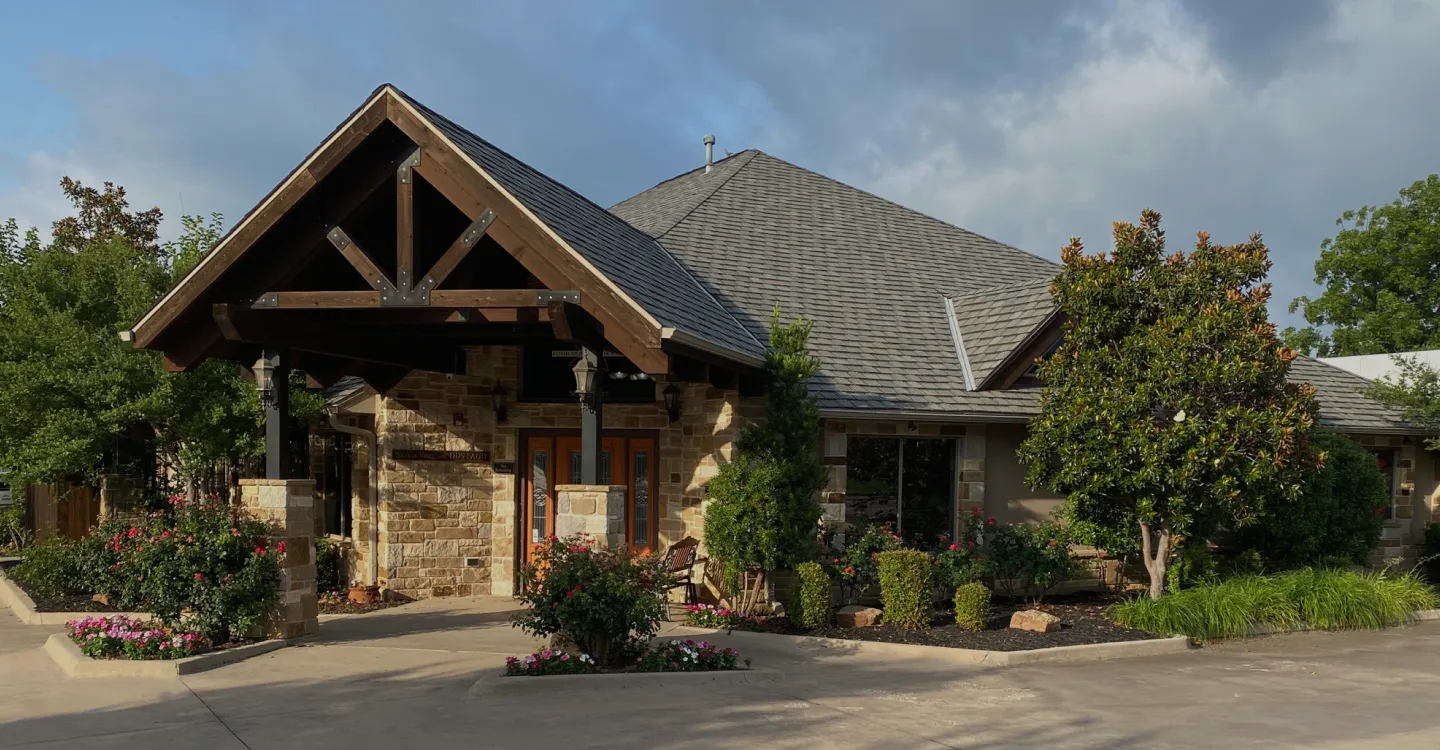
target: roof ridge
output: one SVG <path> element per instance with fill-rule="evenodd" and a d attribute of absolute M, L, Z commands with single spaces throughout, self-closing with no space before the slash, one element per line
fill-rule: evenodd
<path fill-rule="evenodd" d="M 618 202 L 616 206 L 620 205 L 655 189 L 703 170 L 704 164 L 663 180 L 645 189 Z M 721 165 L 746 154 L 759 153 L 758 149 L 750 148 L 737 153 L 723 157 L 719 160 L 712 162 L 711 167 Z"/>
<path fill-rule="evenodd" d="M 748 154 L 750 156 L 743 162 L 738 164 L 724 179 L 716 181 L 715 185 L 699 200 L 662 231 L 654 235 L 657 240 L 664 236 L 681 224 L 692 214 L 703 206 L 727 184 L 748 166 L 754 160 L 754 155 L 761 152 L 753 149 L 748 149 L 732 157 L 728 157 L 725 161 Z M 693 174 L 693 170 L 686 174 Z"/>
<path fill-rule="evenodd" d="M 948 227 L 1031 257 L 1051 265 L 1060 266 L 1054 261 L 1010 244 L 973 231 L 910 207 L 888 198 L 844 182 L 837 179 L 786 160 L 758 149 L 752 149 L 759 155 L 793 168 L 821 178 L 840 187 L 883 202 L 922 219 Z"/>

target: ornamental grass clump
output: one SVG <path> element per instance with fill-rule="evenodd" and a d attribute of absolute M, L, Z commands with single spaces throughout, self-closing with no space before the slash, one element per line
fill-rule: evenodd
<path fill-rule="evenodd" d="M 530 634 L 542 637 L 558 636 L 564 642 L 573 644 L 603 667 L 626 654 L 636 654 L 657 631 L 666 605 L 664 597 L 674 580 L 660 559 L 650 556 L 634 556 L 626 550 L 596 549 L 585 535 L 561 539 L 552 537 L 535 551 L 531 563 L 522 568 L 522 583 L 518 598 L 529 607 L 514 617 L 513 624 Z"/>
<path fill-rule="evenodd" d="M 1380 628 L 1401 624 L 1416 610 L 1434 608 L 1436 592 L 1415 574 L 1392 575 L 1349 570 L 1308 568 L 1271 576 L 1243 575 L 1212 585 L 1186 589 L 1159 600 L 1134 599 L 1116 606 L 1112 613 L 1118 624 L 1166 635 L 1184 635 L 1204 640 L 1246 637 L 1256 625 L 1279 631 L 1295 629 L 1303 625 L 1318 629 Z"/>
<path fill-rule="evenodd" d="M 932 579 L 933 559 L 922 551 L 905 549 L 879 553 L 877 557 L 883 609 L 883 623 L 906 629 L 921 629 L 929 627 L 932 615 Z"/>
<path fill-rule="evenodd" d="M 972 582 L 959 587 L 956 591 L 954 601 L 956 626 L 974 633 L 985 629 L 988 622 L 991 597 L 991 590 L 980 582 Z"/>
<path fill-rule="evenodd" d="M 831 580 L 821 565 L 815 562 L 806 562 L 796 568 L 797 579 L 792 591 L 790 607 L 787 614 L 791 622 L 800 628 L 808 630 L 829 626 L 831 618 Z"/>

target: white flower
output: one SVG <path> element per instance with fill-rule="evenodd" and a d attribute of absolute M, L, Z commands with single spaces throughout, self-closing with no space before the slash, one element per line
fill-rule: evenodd
<path fill-rule="evenodd" d="M 1180 409 L 1173 418 L 1176 423 L 1180 423 L 1185 421 L 1186 417 L 1186 412 L 1182 409 Z"/>

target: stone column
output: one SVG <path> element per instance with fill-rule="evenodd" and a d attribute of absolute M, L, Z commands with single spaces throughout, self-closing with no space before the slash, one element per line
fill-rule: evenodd
<path fill-rule="evenodd" d="M 624 526 L 626 497 L 626 487 L 622 485 L 557 485 L 557 505 L 555 534 L 561 538 L 583 533 L 594 539 L 600 548 L 621 549 L 626 547 L 626 530 Z"/>
<path fill-rule="evenodd" d="M 271 544 L 286 543 L 286 550 L 281 560 L 281 581 L 274 610 L 265 627 L 267 637 L 293 638 L 314 633 L 318 630 L 318 609 L 314 552 L 314 482 L 310 480 L 260 479 L 241 479 L 240 484 L 242 509 L 250 517 L 267 523 L 272 527 Z"/>

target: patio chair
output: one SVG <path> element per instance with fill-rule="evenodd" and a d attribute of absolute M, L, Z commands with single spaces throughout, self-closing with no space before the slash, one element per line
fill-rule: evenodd
<path fill-rule="evenodd" d="M 676 588 L 685 587 L 685 605 L 699 604 L 698 581 L 694 578 L 693 570 L 695 566 L 709 561 L 698 557 L 698 541 L 691 537 L 686 537 L 670 546 L 666 551 L 663 560 L 665 570 L 676 577 L 675 582 L 665 591 L 666 599 L 665 613 L 668 621 L 670 614 L 668 592 Z"/>

